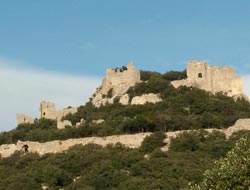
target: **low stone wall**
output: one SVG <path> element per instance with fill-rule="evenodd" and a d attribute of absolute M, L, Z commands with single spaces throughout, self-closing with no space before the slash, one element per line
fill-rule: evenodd
<path fill-rule="evenodd" d="M 71 147 L 78 144 L 86 145 L 87 144 L 96 144 L 100 145 L 104 147 L 109 144 L 113 144 L 120 143 L 130 148 L 137 148 L 141 146 L 141 144 L 145 137 L 150 135 L 153 133 L 138 133 L 140 134 L 128 135 L 121 135 L 102 137 L 90 137 L 75 139 L 71 139 L 60 141 L 62 140 L 57 140 L 44 143 L 35 142 L 27 141 L 18 141 L 17 144 L 5 144 L 0 146 L 0 153 L 1 157 L 7 157 L 11 155 L 16 151 L 20 151 L 25 144 L 29 146 L 29 152 L 36 152 L 40 155 L 43 155 L 47 153 L 57 153 L 65 151 Z M 204 129 L 211 134 L 214 131 L 218 131 L 224 133 L 228 139 L 233 133 L 243 130 L 250 130 L 250 119 L 239 119 L 234 125 L 226 129 Z M 184 132 L 188 132 L 192 130 L 187 130 L 183 131 L 167 132 L 166 134 L 167 138 L 165 140 L 166 145 L 161 149 L 164 151 L 168 151 L 171 139 L 175 138 L 180 134 Z"/>
<path fill-rule="evenodd" d="M 18 141 L 17 144 L 9 144 L 1 145 L 0 147 L 0 151 L 1 157 L 7 157 L 14 153 L 16 151 L 21 151 L 24 144 L 29 146 L 28 150 L 31 152 L 35 153 L 36 152 L 40 155 L 42 155 L 48 153 L 57 153 L 62 152 L 68 149 L 72 146 L 79 144 L 85 145 L 88 144 L 96 144 L 100 145 L 104 147 L 108 145 L 109 144 L 113 144 L 120 143 L 130 148 L 136 148 L 140 147 L 141 143 L 145 137 L 151 134 L 152 133 L 139 133 L 141 134 L 127 135 L 108 136 L 106 137 L 90 137 L 75 139 L 71 139 L 60 141 L 62 140 L 57 140 L 44 143 L 35 142 L 29 141 Z"/>
<path fill-rule="evenodd" d="M 229 138 L 232 134 L 242 130 L 250 130 L 250 119 L 238 119 L 235 124 L 232 126 L 226 129 L 214 129 L 216 128 L 210 129 L 203 129 L 206 131 L 210 133 L 214 132 L 212 131 L 217 131 L 225 134 L 226 138 Z M 167 137 L 164 142 L 165 142 L 166 145 L 163 148 L 162 146 L 162 151 L 168 151 L 170 145 L 171 139 L 173 139 L 175 138 L 182 133 L 186 132 L 190 132 L 193 130 L 183 130 L 185 131 L 180 131 L 168 132 L 166 133 Z"/>

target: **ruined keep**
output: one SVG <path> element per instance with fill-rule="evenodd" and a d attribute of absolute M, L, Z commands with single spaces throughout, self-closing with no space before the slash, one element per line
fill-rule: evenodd
<path fill-rule="evenodd" d="M 40 118 L 43 118 L 55 120 L 61 120 L 62 118 L 63 117 L 70 113 L 73 114 L 77 112 L 77 108 L 68 108 L 56 111 L 55 104 L 50 102 L 42 101 L 40 104 L 39 115 L 40 113 Z"/>
<path fill-rule="evenodd" d="M 106 75 L 102 82 L 102 84 L 100 88 L 98 88 L 92 97 L 92 104 L 98 107 L 101 105 L 105 105 L 107 102 L 112 103 L 116 97 L 120 97 L 124 95 L 130 87 L 135 85 L 136 83 L 140 82 L 140 71 L 136 70 L 134 65 L 135 64 L 131 63 L 125 67 L 114 69 L 107 69 L 106 71 Z"/>
<path fill-rule="evenodd" d="M 53 119 L 57 119 L 54 117 L 56 110 L 55 105 L 54 103 L 42 101 L 40 104 L 39 113 L 40 118 Z"/>
<path fill-rule="evenodd" d="M 238 97 L 238 96 L 242 97 L 244 96 L 243 89 L 243 83 L 242 78 L 236 75 L 233 70 L 231 66 L 219 67 L 218 66 L 214 67 L 210 66 L 207 62 L 203 61 L 199 62 L 200 61 L 192 61 L 188 63 L 187 68 L 187 79 L 180 80 L 174 81 L 173 80 L 171 84 L 176 88 L 180 86 L 186 86 L 190 87 L 191 86 L 199 88 L 210 92 L 214 94 L 218 92 L 222 92 L 224 95 Z"/>
<path fill-rule="evenodd" d="M 71 126 L 72 126 L 71 122 L 67 120 L 65 120 L 61 121 L 63 117 L 70 113 L 73 114 L 77 112 L 77 108 L 68 108 L 56 111 L 55 104 L 51 102 L 42 101 L 40 104 L 39 113 L 40 120 L 42 118 L 54 120 L 58 121 L 57 122 L 57 128 L 60 129 L 64 128 L 66 125 Z M 17 125 L 25 123 L 34 123 L 34 119 L 24 114 L 17 114 Z"/>

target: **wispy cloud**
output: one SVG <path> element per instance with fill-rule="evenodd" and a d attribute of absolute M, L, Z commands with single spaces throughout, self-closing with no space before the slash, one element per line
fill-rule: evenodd
<path fill-rule="evenodd" d="M 50 73 L 50 72 L 32 69 L 32 70 L 20 68 L 17 64 L 19 62 L 12 62 L 9 60 L 0 59 L 0 108 L 1 118 L 0 131 L 4 131 L 12 129 L 16 127 L 16 113 L 25 113 L 34 117 L 38 117 L 39 103 L 43 100 L 51 101 L 55 103 L 58 110 L 69 106 L 76 106 L 83 105 L 88 99 L 94 91 L 96 87 L 100 86 L 101 79 L 97 77 L 85 76 L 78 76 L 56 73 Z"/>
<path fill-rule="evenodd" d="M 243 86 L 245 94 L 250 98 L 250 75 L 244 75 L 243 78 Z"/>

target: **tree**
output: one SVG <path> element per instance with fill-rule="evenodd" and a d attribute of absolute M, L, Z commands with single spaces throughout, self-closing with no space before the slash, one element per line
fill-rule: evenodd
<path fill-rule="evenodd" d="M 245 190 L 249 189 L 250 185 L 250 151 L 249 142 L 247 138 L 242 138 L 236 144 L 235 148 L 227 154 L 226 158 L 221 159 L 215 163 L 214 169 L 207 170 L 204 174 L 205 177 L 201 183 L 197 185 L 192 185 L 191 188 L 193 190 L 212 190 L 210 189 L 217 190 Z"/>
<path fill-rule="evenodd" d="M 140 149 L 144 152 L 152 152 L 154 149 L 159 148 L 165 145 L 164 141 L 166 137 L 166 135 L 162 132 L 158 131 L 160 132 L 155 132 L 155 133 L 149 136 L 145 137 L 145 139 L 143 141 Z"/>
<path fill-rule="evenodd" d="M 170 81 L 179 80 L 186 79 L 187 77 L 187 71 L 185 70 L 181 72 L 176 71 L 172 71 L 166 72 L 164 75 L 163 73 L 163 78 Z"/>

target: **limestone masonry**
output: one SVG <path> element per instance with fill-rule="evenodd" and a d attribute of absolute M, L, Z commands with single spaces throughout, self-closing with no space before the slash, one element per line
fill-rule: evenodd
<path fill-rule="evenodd" d="M 78 144 L 86 145 L 91 143 L 100 145 L 104 147 L 109 144 L 113 144 L 120 143 L 128 147 L 132 148 L 136 148 L 140 147 L 142 142 L 146 136 L 153 134 L 151 133 L 138 133 L 140 134 L 128 135 L 120 135 L 104 137 L 91 137 L 75 139 L 70 139 L 62 141 L 58 140 L 43 143 L 27 141 L 23 142 L 18 140 L 17 144 L 5 144 L 0 146 L 0 158 L 7 157 L 11 155 L 16 151 L 21 151 L 24 144 L 29 145 L 29 152 L 38 153 L 39 155 L 43 155 L 47 153 L 59 153 L 65 151 L 71 147 Z M 243 130 L 250 130 L 250 119 L 239 119 L 233 126 L 226 129 L 204 129 L 208 132 L 218 131 L 224 133 L 228 139 L 233 133 Z M 164 151 L 168 151 L 171 139 L 175 138 L 180 134 L 184 132 L 189 132 L 187 131 L 176 131 L 174 132 L 167 132 L 165 141 L 166 145 L 161 149 Z"/>
<path fill-rule="evenodd" d="M 56 111 L 55 104 L 50 102 L 43 101 L 40 103 L 39 116 L 41 118 L 56 120 L 57 122 L 57 128 L 61 129 L 65 127 L 66 125 L 71 126 L 72 126 L 71 122 L 66 120 L 62 121 L 61 121 L 63 117 L 70 113 L 73 114 L 77 112 L 77 108 L 69 108 Z M 25 123 L 34 123 L 34 119 L 24 114 L 17 114 L 17 125 Z"/>
<path fill-rule="evenodd" d="M 97 89 L 92 98 L 92 104 L 99 108 L 100 105 L 104 105 L 108 102 L 109 103 L 113 103 L 114 99 L 117 97 L 119 98 L 125 94 L 129 88 L 140 82 L 140 71 L 137 71 L 133 63 L 131 63 L 124 67 L 116 69 L 107 69 L 106 72 L 106 77 L 103 79 L 101 87 Z"/>
<path fill-rule="evenodd" d="M 61 120 L 62 118 L 63 117 L 70 113 L 73 114 L 77 112 L 77 108 L 74 108 L 72 107 L 60 110 L 57 111 L 54 103 L 42 101 L 40 104 L 40 108 L 39 112 L 40 114 L 40 118 L 43 118 L 55 120 Z"/>
<path fill-rule="evenodd" d="M 214 94 L 218 92 L 221 92 L 226 95 L 234 97 L 245 97 L 243 91 L 243 85 L 242 78 L 236 75 L 233 70 L 231 66 L 219 67 L 214 67 L 210 66 L 207 62 L 203 61 L 192 61 L 187 64 L 187 79 L 182 80 L 172 81 L 171 84 L 176 88 L 181 86 L 196 87 L 210 92 Z M 105 78 L 104 78 L 100 87 L 96 91 L 91 98 L 91 101 L 94 106 L 98 107 L 107 103 L 113 103 L 116 98 L 120 104 L 127 105 L 130 103 L 134 105 L 140 105 L 148 103 L 156 103 L 162 101 L 162 100 L 158 94 L 144 94 L 141 96 L 137 96 L 132 98 L 131 103 L 130 98 L 127 92 L 129 88 L 135 86 L 136 84 L 141 82 L 140 77 L 140 71 L 136 70 L 134 64 L 130 63 L 125 67 L 113 69 L 107 69 Z M 67 125 L 72 126 L 70 121 L 60 121 L 64 116 L 70 113 L 73 114 L 77 112 L 77 108 L 69 108 L 60 110 L 56 110 L 54 103 L 42 101 L 40 104 L 39 115 L 40 118 L 52 119 L 57 121 L 57 127 L 60 129 L 64 128 Z M 34 123 L 34 119 L 24 114 L 17 114 L 17 124 L 26 123 Z M 83 122 L 79 122 L 76 126 L 80 126 Z"/>
<path fill-rule="evenodd" d="M 226 95 L 234 97 L 243 97 L 242 78 L 236 75 L 230 66 L 222 67 L 212 67 L 206 62 L 192 61 L 187 64 L 187 79 L 183 80 L 172 81 L 172 85 L 176 88 L 180 86 L 196 87 L 214 93 L 221 92 Z M 63 141 L 58 140 L 44 143 L 26 141 L 26 142 L 17 141 L 17 144 L 0 145 L 0 157 L 8 157 L 16 151 L 20 151 L 25 143 L 29 146 L 29 152 L 36 152 L 41 155 L 48 153 L 55 153 L 65 151 L 72 146 L 79 144 L 85 145 L 90 143 L 94 143 L 103 146 L 119 143 L 131 148 L 136 148 L 140 146 L 143 139 L 152 133 L 140 133 L 142 134 L 128 135 L 122 135 L 103 137 L 92 137 L 77 139 L 70 139 Z M 129 104 L 129 96 L 127 92 L 129 88 L 134 86 L 141 81 L 140 78 L 140 71 L 136 70 L 132 62 L 125 67 L 114 69 L 107 69 L 105 78 L 103 79 L 101 87 L 97 89 L 93 96 L 91 101 L 94 106 L 98 107 L 107 103 L 112 103 L 117 99 L 121 104 L 125 105 Z M 61 121 L 63 117 L 70 113 L 73 114 L 77 112 L 77 108 L 69 108 L 60 110 L 56 110 L 54 103 L 42 101 L 40 104 L 39 115 L 40 118 L 52 119 L 57 121 L 57 128 L 62 129 L 67 125 L 72 126 L 71 122 L 66 120 Z M 250 130 L 250 119 L 240 119 L 235 124 L 235 125 L 226 129 L 204 129 L 209 132 L 216 131 L 223 132 L 227 138 L 235 132 L 242 130 Z M 156 103 L 162 100 L 159 95 L 150 93 L 151 94 L 144 94 L 141 96 L 132 97 L 131 104 L 134 105 L 149 103 Z M 167 137 L 165 140 L 166 146 L 161 149 L 163 150 L 168 150 L 171 139 L 176 137 L 185 131 L 166 132 Z M 17 124 L 26 123 L 35 123 L 34 119 L 24 114 L 17 114 Z M 78 127 L 85 124 L 85 119 L 80 119 L 82 120 L 75 125 Z M 92 121 L 92 123 L 100 124 L 106 121 L 102 119 Z"/>
<path fill-rule="evenodd" d="M 24 123 L 29 123 L 30 124 L 34 123 L 34 119 L 31 117 L 24 114 L 17 114 L 17 125 Z"/>
<path fill-rule="evenodd" d="M 199 88 L 210 92 L 214 94 L 218 92 L 221 92 L 226 95 L 229 96 L 243 97 L 244 96 L 243 89 L 243 85 L 242 78 L 236 75 L 233 70 L 232 67 L 228 66 L 222 67 L 214 67 L 210 66 L 207 62 L 192 61 L 188 63 L 187 68 L 187 79 L 182 80 L 172 81 L 172 85 L 176 88 L 180 86 L 186 86 L 190 87 L 191 86 Z"/>
<path fill-rule="evenodd" d="M 187 64 L 187 79 L 181 80 L 172 81 L 171 84 L 176 88 L 181 86 L 196 87 L 210 92 L 215 95 L 217 92 L 221 92 L 225 95 L 233 97 L 245 97 L 243 90 L 243 83 L 242 78 L 236 75 L 233 70 L 231 66 L 219 67 L 218 66 L 214 67 L 210 66 L 207 62 L 203 61 L 192 61 Z M 136 70 L 133 63 L 131 63 L 124 67 L 116 69 L 107 69 L 105 78 L 103 79 L 102 84 L 95 92 L 91 99 L 92 104 L 98 107 L 107 103 L 113 103 L 117 97 L 119 102 L 124 105 L 129 105 L 129 97 L 126 93 L 129 88 L 135 86 L 135 84 L 140 82 L 140 71 Z M 146 94 L 139 97 L 134 97 L 131 102 L 131 104 L 136 104 L 155 103 L 161 101 L 161 100 L 157 94 Z"/>

